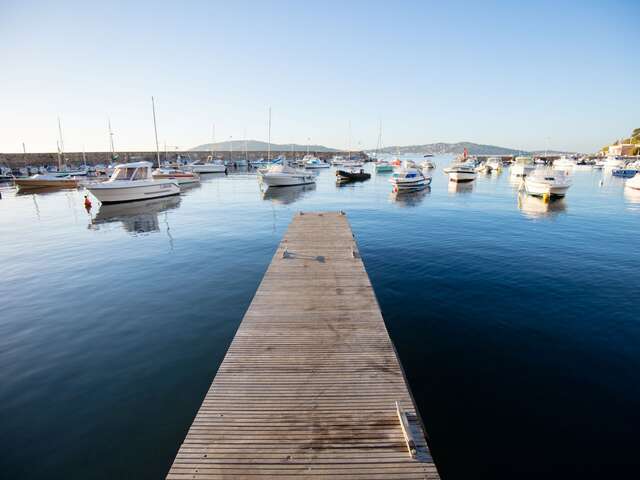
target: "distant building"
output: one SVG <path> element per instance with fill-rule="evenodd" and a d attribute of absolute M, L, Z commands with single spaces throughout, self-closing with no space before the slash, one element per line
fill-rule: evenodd
<path fill-rule="evenodd" d="M 637 147 L 637 145 L 633 144 L 618 144 L 609 146 L 608 152 L 610 155 L 623 156 L 629 156 L 634 155 Z"/>

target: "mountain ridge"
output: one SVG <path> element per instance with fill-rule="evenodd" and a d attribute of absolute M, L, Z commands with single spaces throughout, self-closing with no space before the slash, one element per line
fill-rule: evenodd
<path fill-rule="evenodd" d="M 190 149 L 192 151 L 211 151 L 213 145 L 213 151 L 244 151 L 246 142 L 246 150 L 251 152 L 260 151 L 268 151 L 269 144 L 266 142 L 255 140 L 234 140 L 228 141 L 202 144 Z M 320 145 L 279 144 L 271 143 L 271 151 L 287 151 L 306 152 L 308 148 L 312 152 L 337 152 L 340 150 Z"/>

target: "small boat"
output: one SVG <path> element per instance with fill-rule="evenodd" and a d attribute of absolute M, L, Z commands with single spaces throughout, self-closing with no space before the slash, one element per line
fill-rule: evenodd
<path fill-rule="evenodd" d="M 154 180 L 163 179 L 167 179 L 174 180 L 180 185 L 192 184 L 200 182 L 200 178 L 198 173 L 191 172 L 179 169 L 173 168 L 160 168 L 153 171 L 152 175 Z"/>
<path fill-rule="evenodd" d="M 564 156 L 563 156 L 558 159 L 553 161 L 553 167 L 556 169 L 572 168 L 576 166 L 577 165 L 577 161 L 571 158 Z"/>
<path fill-rule="evenodd" d="M 607 156 L 606 159 L 603 164 L 603 168 L 608 169 L 615 169 L 624 168 L 625 164 L 624 160 L 616 156 Z"/>
<path fill-rule="evenodd" d="M 449 167 L 444 169 L 444 172 L 448 174 L 450 181 L 455 182 L 470 182 L 476 179 L 477 175 L 474 164 L 471 162 L 464 163 L 460 163 L 454 164 Z"/>
<path fill-rule="evenodd" d="M 331 165 L 327 163 L 312 155 L 305 155 L 303 161 L 305 168 L 310 169 L 314 169 L 329 168 Z"/>
<path fill-rule="evenodd" d="M 302 170 L 298 170 L 285 164 L 280 165 L 273 165 L 263 170 L 258 170 L 258 179 L 269 187 L 282 187 L 291 186 L 312 184 L 316 182 L 316 176 L 312 173 Z"/>
<path fill-rule="evenodd" d="M 4 166 L 0 166 L 0 182 L 9 181 L 13 180 L 14 178 L 13 172 L 12 172 L 11 168 Z"/>
<path fill-rule="evenodd" d="M 343 164 L 345 161 L 343 157 L 339 155 L 337 155 L 333 157 L 331 161 L 331 165 L 335 166 L 339 166 Z"/>
<path fill-rule="evenodd" d="M 363 167 L 364 163 L 362 161 L 356 160 L 348 160 L 343 163 L 342 166 L 347 169 L 351 169 Z"/>
<path fill-rule="evenodd" d="M 63 174 L 53 174 L 49 173 L 47 174 L 36 174 L 27 178 L 16 178 L 15 181 L 16 186 L 23 188 L 28 188 L 32 189 L 39 188 L 78 188 L 79 180 L 69 175 Z"/>
<path fill-rule="evenodd" d="M 611 172 L 613 176 L 621 177 L 624 178 L 632 178 L 638 173 L 638 169 L 632 168 L 627 167 L 625 168 L 617 168 L 612 170 Z"/>
<path fill-rule="evenodd" d="M 99 200 L 104 204 L 118 203 L 164 197 L 181 194 L 177 180 L 163 179 L 154 180 L 151 170 L 153 165 L 149 162 L 143 161 L 117 165 L 113 174 L 107 181 L 101 183 L 89 184 L 86 188 Z"/>
<path fill-rule="evenodd" d="M 433 161 L 429 160 L 424 160 L 426 161 L 422 161 L 419 165 L 421 169 L 426 170 L 436 169 L 436 165 Z"/>
<path fill-rule="evenodd" d="M 631 189 L 636 190 L 640 190 L 640 173 L 637 173 L 633 178 L 626 180 L 625 185 L 625 187 Z"/>
<path fill-rule="evenodd" d="M 534 196 L 557 198 L 564 197 L 572 183 L 570 178 L 563 173 L 555 171 L 551 172 L 544 172 L 540 171 L 525 177 L 523 181 L 524 190 L 528 194 Z"/>
<path fill-rule="evenodd" d="M 501 158 L 497 157 L 489 157 L 486 162 L 486 165 L 491 168 L 491 173 L 495 172 L 497 173 L 501 171 L 502 169 L 502 162 Z"/>
<path fill-rule="evenodd" d="M 367 180 L 371 178 L 371 174 L 364 171 L 364 169 L 360 169 L 359 171 L 349 170 L 337 170 L 336 173 L 337 181 L 340 182 L 362 181 Z"/>
<path fill-rule="evenodd" d="M 393 193 L 420 190 L 430 185 L 432 178 L 424 174 L 421 170 L 417 168 L 413 162 L 404 162 L 401 167 L 395 170 L 389 181 L 393 186 Z"/>
<path fill-rule="evenodd" d="M 423 158 L 427 158 L 432 157 L 435 155 L 431 153 L 427 153 L 423 155 Z"/>
<path fill-rule="evenodd" d="M 385 161 L 380 161 L 376 163 L 375 168 L 376 173 L 392 172 L 394 168 L 394 166 L 389 163 Z"/>
<path fill-rule="evenodd" d="M 517 177 L 524 177 L 531 173 L 535 168 L 532 158 L 527 156 L 517 156 L 515 160 L 511 167 L 511 175 Z"/>
<path fill-rule="evenodd" d="M 215 164 L 212 155 L 208 156 L 206 161 L 199 160 L 189 163 L 187 166 L 188 169 L 195 173 L 227 173 L 227 167 L 223 164 L 216 161 Z"/>

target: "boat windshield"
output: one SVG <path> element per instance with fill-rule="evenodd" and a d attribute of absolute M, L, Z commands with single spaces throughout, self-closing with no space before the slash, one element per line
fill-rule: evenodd
<path fill-rule="evenodd" d="M 146 168 L 125 167 L 117 168 L 113 175 L 112 180 L 143 180 L 147 178 Z"/>

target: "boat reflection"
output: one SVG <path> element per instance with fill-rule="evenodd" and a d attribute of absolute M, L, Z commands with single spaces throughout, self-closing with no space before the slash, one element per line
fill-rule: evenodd
<path fill-rule="evenodd" d="M 221 173 L 223 172 L 219 173 L 201 173 L 199 174 L 201 182 L 202 181 L 224 178 L 227 176 L 227 173 Z"/>
<path fill-rule="evenodd" d="M 316 184 L 310 184 L 304 185 L 282 187 L 271 187 L 262 193 L 262 200 L 269 200 L 276 204 L 287 205 L 295 202 L 302 198 L 306 193 L 316 189 Z"/>
<path fill-rule="evenodd" d="M 392 203 L 397 203 L 401 207 L 415 207 L 419 205 L 423 201 L 427 194 L 431 191 L 431 187 L 425 187 L 424 189 L 416 191 L 400 192 L 391 192 L 389 198 Z"/>
<path fill-rule="evenodd" d="M 624 196 L 626 201 L 633 204 L 640 204 L 640 190 L 638 189 L 625 186 L 624 191 Z"/>
<path fill-rule="evenodd" d="M 88 227 L 91 229 L 99 229 L 101 225 L 104 225 L 117 222 L 121 222 L 125 230 L 133 234 L 156 232 L 160 230 L 158 214 L 178 207 L 181 200 L 179 196 L 173 196 L 171 197 L 126 203 L 107 205 L 101 205 L 98 211 Z"/>
<path fill-rule="evenodd" d="M 464 194 L 471 193 L 473 190 L 475 185 L 475 181 L 469 182 L 459 182 L 449 181 L 447 189 L 449 193 L 458 194 Z"/>
<path fill-rule="evenodd" d="M 553 199 L 546 202 L 541 198 L 528 195 L 524 193 L 520 193 L 518 196 L 518 207 L 524 215 L 530 218 L 541 218 L 555 215 L 566 212 L 566 204 L 564 199 Z"/>

